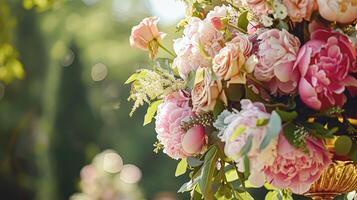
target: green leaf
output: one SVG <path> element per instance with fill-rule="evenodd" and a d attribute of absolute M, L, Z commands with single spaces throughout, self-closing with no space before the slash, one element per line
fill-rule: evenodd
<path fill-rule="evenodd" d="M 245 97 L 246 99 L 250 99 L 253 102 L 264 102 L 262 103 L 267 102 L 258 94 L 254 93 L 252 89 L 246 85 L 245 86 Z"/>
<path fill-rule="evenodd" d="M 218 100 L 217 101 L 214 108 L 213 113 L 214 118 L 216 118 L 221 114 L 225 107 L 224 108 L 224 103 L 222 101 Z"/>
<path fill-rule="evenodd" d="M 234 132 L 230 137 L 230 141 L 232 142 L 236 140 L 240 135 L 242 133 L 246 130 L 246 126 L 245 125 L 242 125 L 238 126 Z"/>
<path fill-rule="evenodd" d="M 250 161 L 247 155 L 245 155 L 244 158 L 244 175 L 245 177 L 249 177 L 250 171 Z"/>
<path fill-rule="evenodd" d="M 270 118 L 269 122 L 267 126 L 267 132 L 260 145 L 260 149 L 261 151 L 265 149 L 270 143 L 272 139 L 276 138 L 280 132 L 282 128 L 282 122 L 280 117 L 277 113 L 276 111 L 273 111 Z"/>
<path fill-rule="evenodd" d="M 335 145 L 336 154 L 339 155 L 347 155 L 350 151 L 352 147 L 352 143 L 353 145 L 351 138 L 347 136 L 341 136 L 336 140 Z"/>
<path fill-rule="evenodd" d="M 181 186 L 181 187 L 178 191 L 178 193 L 182 193 L 190 191 L 194 189 L 197 184 L 199 179 L 197 178 L 192 180 L 191 180 L 188 182 L 187 182 Z"/>
<path fill-rule="evenodd" d="M 336 129 L 330 130 L 326 129 L 323 125 L 317 122 L 312 122 L 314 123 L 303 123 L 303 127 L 304 125 L 305 129 L 309 131 L 313 136 L 321 138 L 332 138 L 334 136 L 333 134 Z"/>
<path fill-rule="evenodd" d="M 225 93 L 227 97 L 230 101 L 238 101 L 236 102 L 240 101 L 243 95 L 243 88 L 241 84 L 230 84 L 228 88 L 225 88 Z"/>
<path fill-rule="evenodd" d="M 248 28 L 249 21 L 247 17 L 248 15 L 248 11 L 245 11 L 239 16 L 238 21 L 238 27 L 239 27 L 245 31 L 247 31 L 247 26 Z"/>
<path fill-rule="evenodd" d="M 286 29 L 284 30 L 289 30 L 289 26 L 288 25 L 285 21 L 281 20 L 279 20 L 277 26 L 277 28 L 281 30 Z"/>
<path fill-rule="evenodd" d="M 238 200 L 254 200 L 254 198 L 247 192 L 243 192 L 245 193 L 239 193 L 237 197 Z"/>
<path fill-rule="evenodd" d="M 298 143 L 297 142 L 295 132 L 298 128 L 296 125 L 290 122 L 290 123 L 285 124 L 283 128 L 284 132 L 284 135 L 285 137 L 291 145 L 297 148 L 301 148 L 303 144 L 303 147 L 304 145 L 304 143 L 302 144 Z"/>
<path fill-rule="evenodd" d="M 266 194 L 265 199 L 266 200 L 277 200 L 278 198 L 278 191 L 276 190 L 272 191 L 270 191 Z"/>
<path fill-rule="evenodd" d="M 296 111 L 289 112 L 281 110 L 278 108 L 276 111 L 279 115 L 282 121 L 285 122 L 291 121 L 297 118 L 298 114 Z"/>
<path fill-rule="evenodd" d="M 248 154 L 248 153 L 251 149 L 252 148 L 252 144 L 253 136 L 251 135 L 249 135 L 246 142 L 242 148 L 241 149 L 239 153 L 240 156 L 244 156 Z"/>
<path fill-rule="evenodd" d="M 196 73 L 195 69 L 194 71 L 189 72 L 186 83 L 186 87 L 189 87 L 187 88 L 192 89 L 194 86 L 196 74 Z"/>
<path fill-rule="evenodd" d="M 256 126 L 264 126 L 268 124 L 269 120 L 270 119 L 258 119 L 256 123 Z"/>
<path fill-rule="evenodd" d="M 232 182 L 239 179 L 238 174 L 235 168 L 233 167 L 232 169 L 225 171 L 225 175 L 227 182 Z"/>
<path fill-rule="evenodd" d="M 204 159 L 204 165 L 203 163 L 201 174 L 198 183 L 200 189 L 204 197 L 209 194 L 212 183 L 212 180 L 216 165 L 216 162 L 218 158 L 217 155 L 217 151 L 218 151 L 216 146 L 212 146 L 207 152 Z"/>
<path fill-rule="evenodd" d="M 350 157 L 354 163 L 355 164 L 357 164 L 357 148 L 353 148 L 350 153 Z M 356 145 L 353 146 L 356 147 Z"/>
<path fill-rule="evenodd" d="M 151 122 L 154 117 L 159 105 L 161 104 L 162 100 L 157 100 L 159 101 L 156 101 L 150 104 L 147 110 L 147 112 L 144 118 L 144 124 L 143 124 L 144 126 L 150 123 L 151 123 Z"/>
<path fill-rule="evenodd" d="M 204 162 L 194 157 L 188 157 L 187 160 L 188 165 L 192 167 L 196 167 L 201 166 Z"/>
<path fill-rule="evenodd" d="M 178 163 L 175 174 L 176 177 L 183 175 L 186 171 L 187 169 L 187 162 L 186 158 L 182 158 L 180 162 Z"/>
<path fill-rule="evenodd" d="M 139 73 L 135 73 L 133 74 L 129 77 L 125 83 L 126 84 L 128 84 L 136 80 L 137 80 Z"/>

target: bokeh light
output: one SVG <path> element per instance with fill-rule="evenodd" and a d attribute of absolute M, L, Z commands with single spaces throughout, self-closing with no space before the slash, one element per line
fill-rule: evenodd
<path fill-rule="evenodd" d="M 96 64 L 92 67 L 91 76 L 94 82 L 95 81 L 101 81 L 105 79 L 108 73 L 108 71 L 107 66 L 102 63 L 98 63 Z"/>
<path fill-rule="evenodd" d="M 133 184 L 139 182 L 142 176 L 142 174 L 140 170 L 137 166 L 131 164 L 127 164 L 125 165 L 124 165 L 121 172 L 120 177 L 121 180 L 127 183 Z"/>

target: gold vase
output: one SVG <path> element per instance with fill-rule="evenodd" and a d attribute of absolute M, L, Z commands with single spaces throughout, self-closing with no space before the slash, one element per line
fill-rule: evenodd
<path fill-rule="evenodd" d="M 314 200 L 333 200 L 337 196 L 341 194 L 347 193 L 357 189 L 357 165 L 350 161 L 334 161 L 321 175 L 320 179 L 313 184 L 308 192 L 304 194 L 304 195 L 313 199 Z"/>

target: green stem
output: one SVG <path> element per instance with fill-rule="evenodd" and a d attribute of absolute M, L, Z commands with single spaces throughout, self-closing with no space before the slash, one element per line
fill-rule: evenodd
<path fill-rule="evenodd" d="M 159 42 L 158 43 L 159 47 L 161 48 L 169 54 L 174 57 L 176 57 L 175 53 L 172 52 L 165 47 Z"/>
<path fill-rule="evenodd" d="M 246 75 L 246 76 L 255 83 L 257 84 L 267 91 L 269 91 L 269 90 L 266 85 L 265 85 L 258 80 L 256 78 L 249 74 Z"/>
<path fill-rule="evenodd" d="M 228 27 L 229 26 L 235 29 L 236 29 L 241 32 L 245 34 L 247 34 L 247 31 L 246 31 L 239 27 L 232 24 L 228 23 Z"/>

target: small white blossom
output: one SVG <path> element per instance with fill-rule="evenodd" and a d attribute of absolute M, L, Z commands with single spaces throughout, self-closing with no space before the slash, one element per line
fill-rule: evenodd
<path fill-rule="evenodd" d="M 132 110 L 130 114 L 131 116 L 135 111 L 135 110 L 141 106 L 146 103 L 150 104 L 154 99 L 161 98 L 175 91 L 183 89 L 185 85 L 185 83 L 183 80 L 177 79 L 171 74 L 164 70 L 156 71 L 144 69 L 138 72 L 137 71 L 137 76 L 136 80 L 132 83 L 131 93 L 128 100 L 133 100 L 134 104 Z"/>
<path fill-rule="evenodd" d="M 284 19 L 286 18 L 288 14 L 287 12 L 287 8 L 282 3 L 278 1 L 274 1 L 273 5 L 274 9 L 273 15 L 275 19 Z"/>
<path fill-rule="evenodd" d="M 273 25 L 273 19 L 270 17 L 266 15 L 262 15 L 261 17 L 261 21 L 262 23 L 265 27 L 269 27 Z"/>

